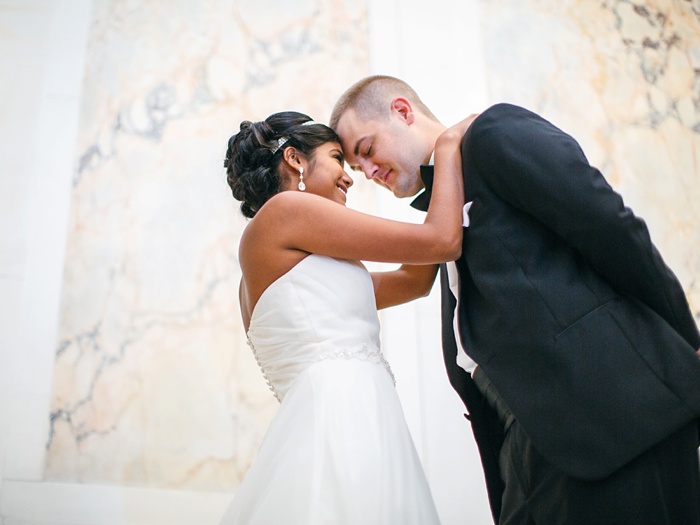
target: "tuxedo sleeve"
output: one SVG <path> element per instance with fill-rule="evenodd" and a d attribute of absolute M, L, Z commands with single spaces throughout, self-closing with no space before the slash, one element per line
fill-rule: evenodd
<path fill-rule="evenodd" d="M 645 223 L 624 205 L 622 198 L 610 186 L 600 172 L 589 164 L 578 143 L 570 136 L 532 112 L 507 104 L 499 104 L 482 113 L 469 130 L 464 142 L 464 150 L 492 190 L 505 202 L 542 223 L 566 241 L 618 292 L 637 298 L 663 318 L 696 350 L 700 345 L 700 335 L 690 310 L 682 287 L 653 244 Z"/>

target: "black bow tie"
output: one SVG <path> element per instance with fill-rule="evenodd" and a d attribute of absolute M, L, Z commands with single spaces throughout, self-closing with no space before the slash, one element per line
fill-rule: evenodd
<path fill-rule="evenodd" d="M 411 206 L 417 210 L 427 212 L 432 192 L 434 169 L 433 165 L 420 165 L 420 175 L 426 189 L 418 195 L 411 203 Z"/>

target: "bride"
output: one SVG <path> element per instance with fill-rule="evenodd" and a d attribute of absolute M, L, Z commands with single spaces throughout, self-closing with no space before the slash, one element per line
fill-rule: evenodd
<path fill-rule="evenodd" d="M 281 403 L 253 463 L 220 525 L 332 525 L 427 525 L 439 523 L 432 496 L 403 415 L 390 368 L 379 349 L 379 325 L 376 309 L 396 305 L 428 294 L 440 263 L 453 260 L 461 253 L 463 195 L 459 144 L 474 116 L 445 131 L 435 144 L 435 179 L 430 206 L 424 224 L 404 223 L 375 217 L 345 208 L 346 196 L 353 182 L 344 169 L 344 156 L 335 131 L 298 112 L 282 112 L 254 124 L 246 120 L 229 140 L 225 163 L 228 182 L 243 214 L 251 219 L 240 240 L 239 257 L 243 275 L 238 296 L 248 342 L 274 395 Z M 397 271 L 368 273 L 361 260 L 404 263 Z M 395 175 L 388 169 L 384 177 Z"/>

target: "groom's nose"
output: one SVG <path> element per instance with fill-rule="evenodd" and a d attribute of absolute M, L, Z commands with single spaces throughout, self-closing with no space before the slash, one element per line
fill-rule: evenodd
<path fill-rule="evenodd" d="M 368 180 L 371 180 L 375 178 L 378 171 L 378 166 L 368 159 L 360 158 L 362 159 L 357 159 L 361 169 L 365 175 Z"/>

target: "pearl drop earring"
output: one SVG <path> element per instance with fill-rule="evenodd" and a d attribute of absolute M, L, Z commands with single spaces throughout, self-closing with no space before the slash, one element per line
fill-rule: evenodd
<path fill-rule="evenodd" d="M 303 180 L 304 169 L 305 168 L 301 167 L 299 169 L 300 176 L 300 180 L 298 184 L 298 189 L 301 191 L 305 191 L 306 187 L 306 186 Z"/>

